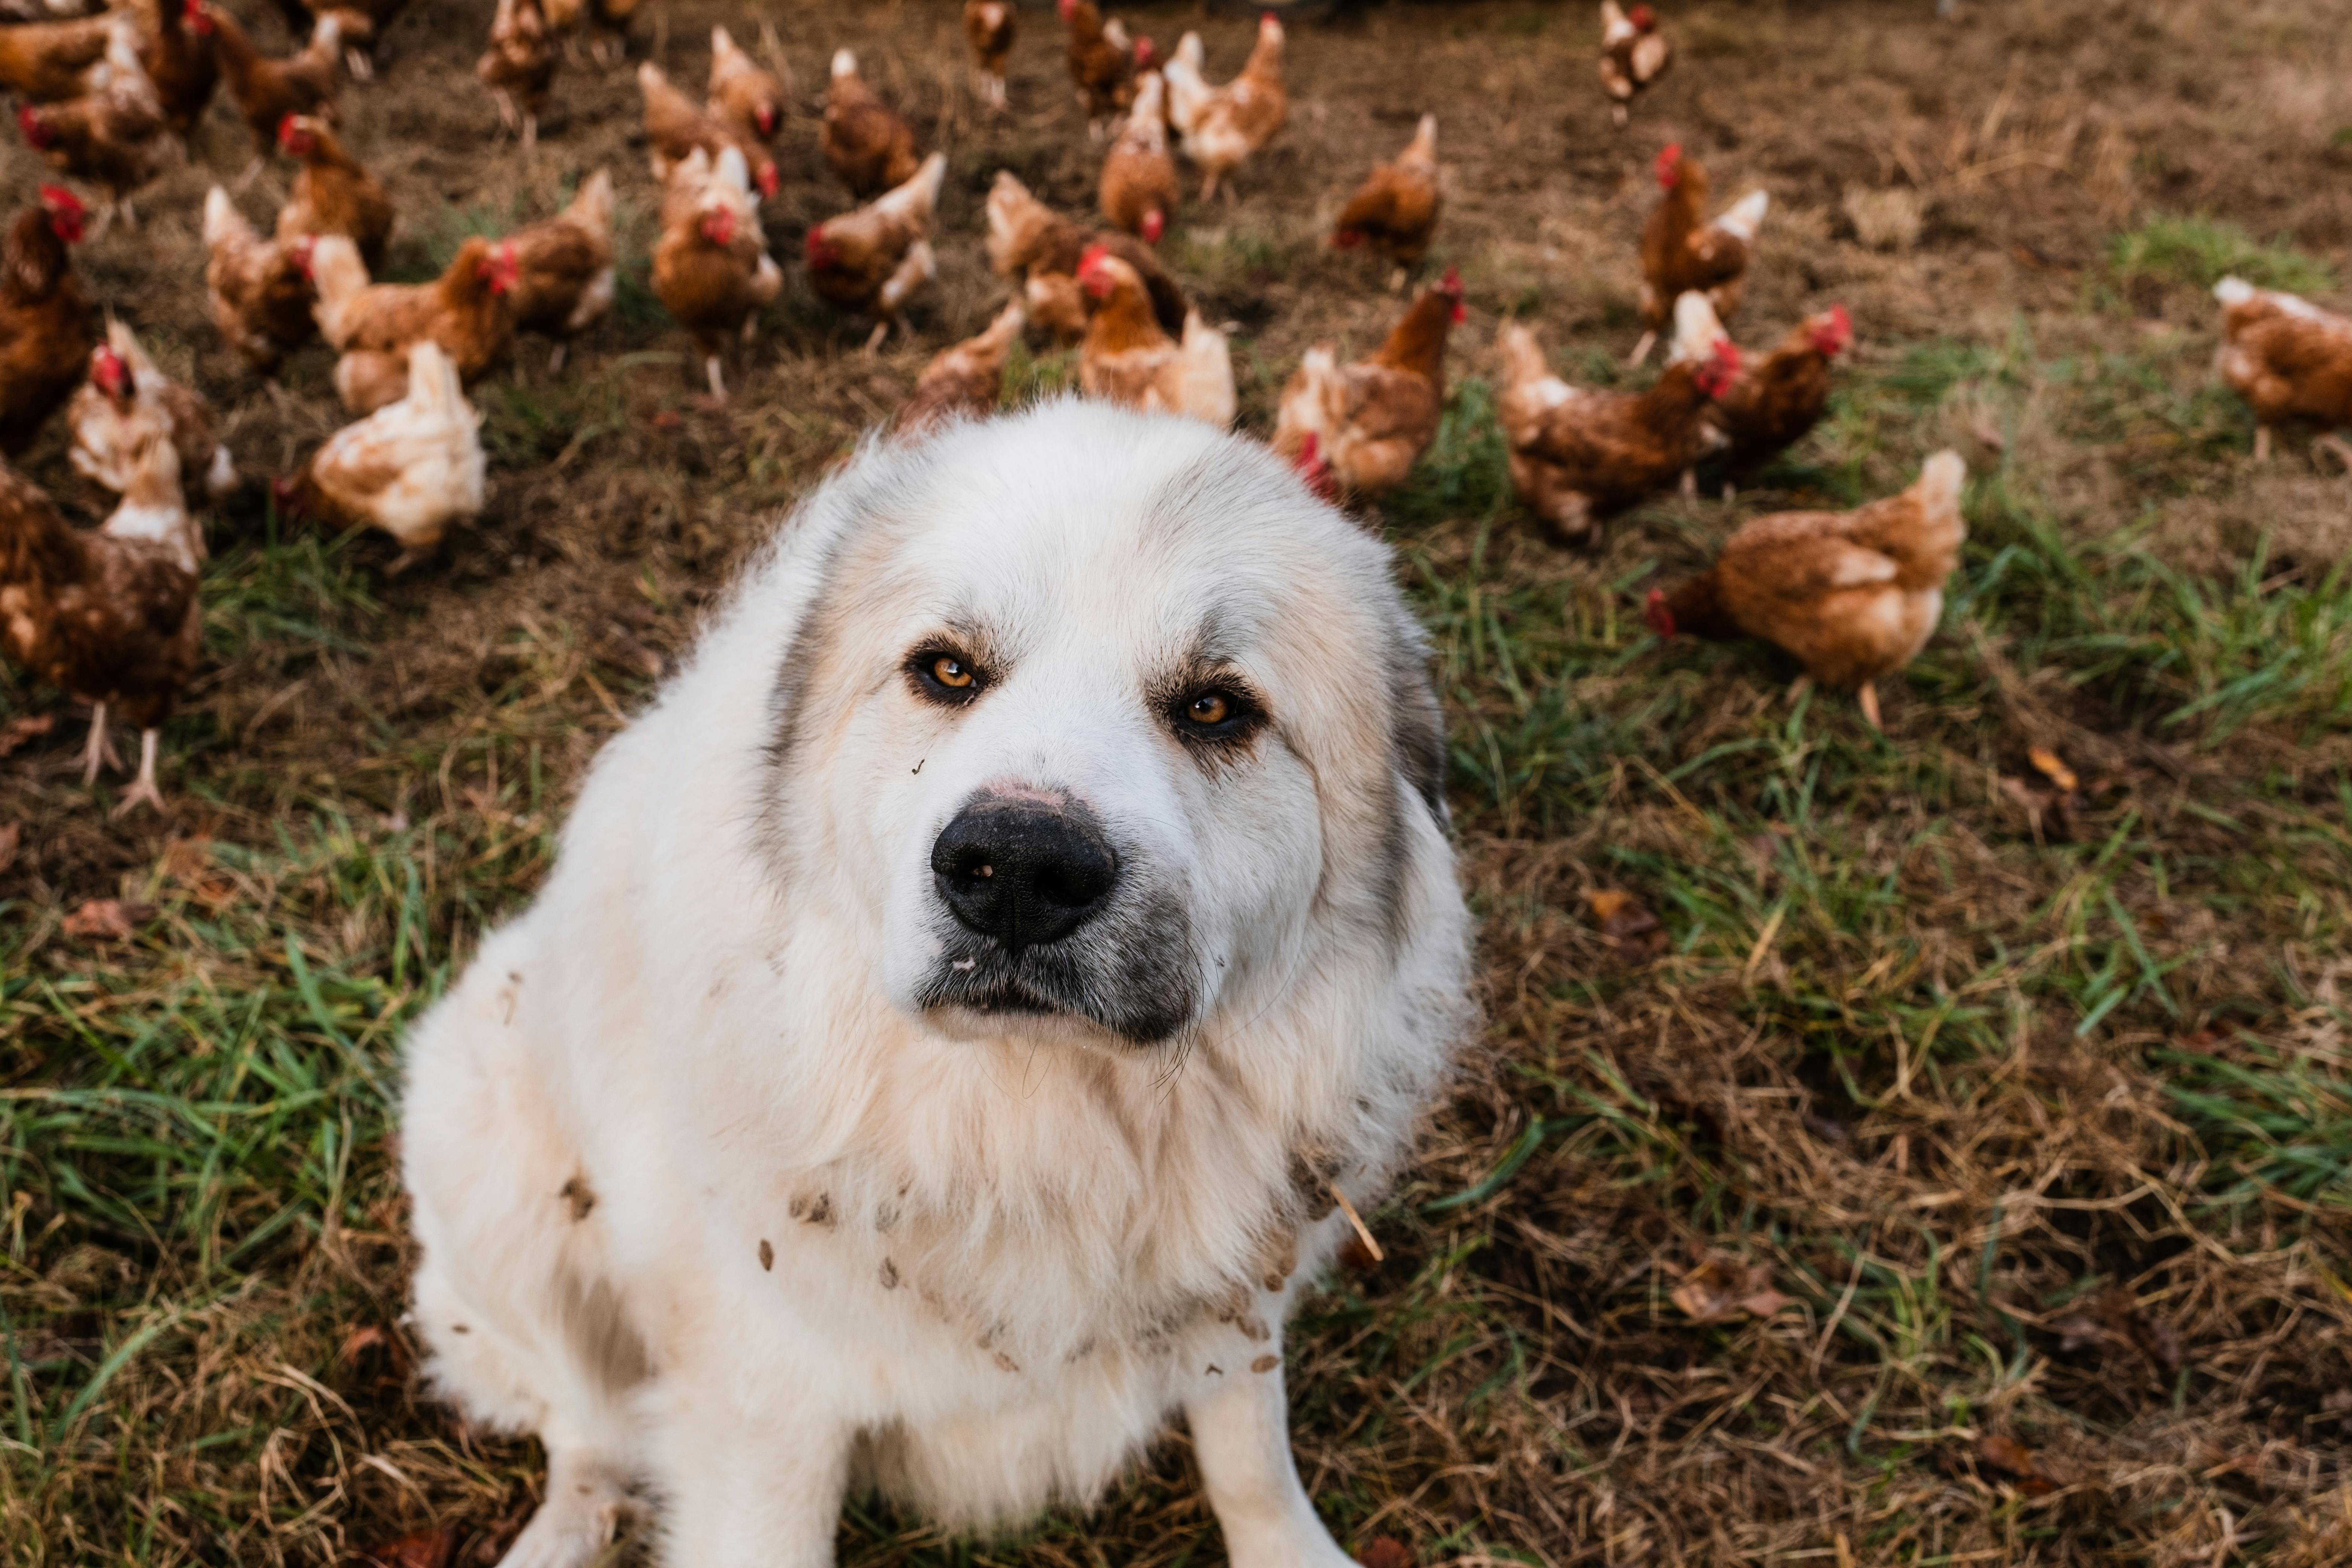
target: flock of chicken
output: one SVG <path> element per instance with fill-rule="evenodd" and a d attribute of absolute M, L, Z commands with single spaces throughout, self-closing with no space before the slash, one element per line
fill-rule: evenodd
<path fill-rule="evenodd" d="M 26 139 L 68 175 L 104 188 L 115 218 L 225 81 L 257 145 L 300 166 L 267 236 L 215 185 L 205 202 L 206 284 L 221 335 L 257 375 L 316 335 L 336 351 L 335 391 L 357 416 L 272 489 L 282 510 L 337 527 L 379 526 L 403 544 L 398 571 L 483 505 L 485 459 L 465 387 L 505 359 L 519 331 L 566 343 L 602 317 L 615 292 L 612 180 L 595 171 L 560 215 L 501 238 L 470 237 L 438 279 L 416 286 L 373 283 L 395 220 L 389 195 L 334 134 L 337 75 L 372 76 L 371 47 L 403 0 L 310 12 L 279 0 L 310 44 L 286 59 L 268 59 L 212 0 L 126 0 L 101 16 L 0 26 L 0 82 L 19 96 Z M 196 585 L 205 547 L 185 486 L 216 498 L 236 480 L 200 397 L 169 382 L 121 322 L 94 342 L 68 258 L 88 216 L 70 190 L 46 185 L 0 242 L 0 451 L 20 453 L 60 405 L 72 422 L 74 467 L 122 499 L 100 530 L 77 530 L 39 489 L 0 465 L 0 649 L 93 709 L 84 781 L 111 759 L 110 717 L 142 731 L 141 767 L 117 810 L 163 803 L 154 774 L 160 726 L 198 658 Z M 1286 120 L 1283 26 L 1269 14 L 1239 75 L 1211 86 L 1197 33 L 1163 59 L 1087 0 L 1058 0 L 1069 71 L 1095 139 L 1108 139 L 1098 187 L 1102 229 L 1055 212 L 1004 171 L 986 198 L 986 257 L 1012 296 L 985 331 L 935 355 L 892 423 L 896 439 L 997 407 L 1012 344 L 1031 330 L 1076 349 L 1084 394 L 1225 426 L 1237 413 L 1231 354 L 1154 249 L 1183 205 L 1175 150 L 1199 169 L 1201 202 L 1224 193 Z M 1852 328 L 1842 306 L 1798 322 L 1769 353 L 1744 357 L 1727 333 L 1769 199 L 1756 190 L 1711 216 L 1705 169 L 1671 145 L 1655 165 L 1662 194 L 1641 243 L 1643 359 L 1665 337 L 1665 368 L 1639 393 L 1574 388 L 1554 375 L 1527 326 L 1503 325 L 1498 414 L 1518 497 L 1559 543 L 1589 543 L 1609 515 L 1716 467 L 1728 488 L 1803 437 L 1822 417 Z M 1767 639 L 1797 656 L 1810 679 L 1853 689 L 1875 725 L 1875 680 L 1903 667 L 1932 635 L 1962 538 L 1960 458 L 1937 453 L 1910 489 L 1848 513 L 1779 513 L 1740 528 L 1708 573 L 1650 598 L 1645 618 L 1658 634 Z M 722 360 L 782 287 L 759 208 L 780 184 L 772 147 L 784 121 L 782 84 L 716 27 L 707 102 L 697 102 L 649 61 L 637 68 L 652 172 L 663 187 L 652 289 L 695 341 L 712 401 L 727 398 Z M 1356 504 L 1402 482 L 1434 437 L 1444 404 L 1447 336 L 1465 318 L 1463 282 L 1450 268 L 1412 299 L 1377 353 L 1349 363 L 1328 343 L 1309 349 L 1281 393 L 1271 444 L 1329 500 Z M 936 273 L 929 230 L 947 163 L 862 77 L 849 50 L 834 57 L 818 149 L 861 206 L 808 228 L 803 253 L 811 290 L 841 311 L 871 319 L 876 347 Z M 2272 424 L 2352 421 L 2352 321 L 2228 279 L 2222 373 Z M 598 58 L 625 36 L 635 0 L 500 0 L 478 74 L 525 142 L 534 141 L 566 27 L 593 24 Z M 1329 242 L 1381 252 L 1395 292 L 1425 263 L 1443 208 L 1435 116 L 1424 115 L 1398 158 L 1378 167 L 1340 209 Z M 1618 123 L 1674 58 L 1654 12 L 1602 0 L 1600 76 Z M 965 0 L 963 20 L 983 101 L 1002 108 L 1016 21 L 1009 0 Z"/>

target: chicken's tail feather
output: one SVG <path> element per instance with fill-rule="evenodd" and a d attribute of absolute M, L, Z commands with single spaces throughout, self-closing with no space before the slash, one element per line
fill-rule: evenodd
<path fill-rule="evenodd" d="M 2232 275 L 2224 277 L 2215 284 L 2213 293 L 2218 301 L 2226 309 L 2231 309 L 2251 302 L 2259 293 L 2255 287 L 2243 279 Z"/>

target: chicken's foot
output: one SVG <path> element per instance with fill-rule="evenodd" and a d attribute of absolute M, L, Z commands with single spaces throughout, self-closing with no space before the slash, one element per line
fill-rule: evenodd
<path fill-rule="evenodd" d="M 160 731 L 150 728 L 142 731 L 142 759 L 137 777 L 110 814 L 110 819 L 120 818 L 142 804 L 151 805 L 160 815 L 168 810 L 156 781 L 155 773 L 159 751 Z"/>
<path fill-rule="evenodd" d="M 1879 704 L 1874 682 L 1865 680 L 1858 687 L 1857 699 L 1862 715 L 1874 730 L 1883 730 Z"/>
<path fill-rule="evenodd" d="M 123 764 L 111 744 L 108 733 L 106 703 L 93 703 L 89 736 L 83 753 L 83 783 L 85 786 L 95 784 L 102 763 L 120 772 Z"/>

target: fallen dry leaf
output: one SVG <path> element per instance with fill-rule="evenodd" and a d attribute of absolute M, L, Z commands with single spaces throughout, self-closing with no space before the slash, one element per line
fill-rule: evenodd
<path fill-rule="evenodd" d="M 2116 1287 L 2099 1292 L 2074 1312 L 2049 1325 L 2061 1337 L 2062 1350 L 2071 1352 L 2088 1348 L 2127 1347 L 2135 1351 L 2168 1383 L 2178 1377 L 2184 1354 L 2178 1328 L 2144 1311 L 2128 1290 Z"/>
<path fill-rule="evenodd" d="M 1381 1535 L 1373 1538 L 1359 1551 L 1356 1561 L 1365 1568 L 1413 1568 L 1415 1558 L 1411 1548 L 1394 1537 Z"/>
<path fill-rule="evenodd" d="M 152 906 L 113 900 L 88 900 L 64 919 L 62 928 L 67 935 L 92 941 L 127 940 L 136 927 L 152 915 Z"/>
<path fill-rule="evenodd" d="M 18 854 L 21 843 L 22 827 L 20 823 L 12 822 L 0 826 L 0 872 L 4 872 L 13 864 Z"/>
<path fill-rule="evenodd" d="M 337 1363 L 353 1385 L 381 1390 L 397 1388 L 405 1384 L 409 1368 L 409 1356 L 406 1345 L 395 1333 L 382 1325 L 371 1324 L 357 1327 L 347 1335 L 337 1352 Z"/>
<path fill-rule="evenodd" d="M 2032 766 L 2048 779 L 2060 792 L 2070 794 L 2078 790 L 2079 782 L 2074 773 L 2055 752 L 2045 747 L 2035 746 L 2029 749 L 2028 758 Z"/>
<path fill-rule="evenodd" d="M 1670 1292 L 1670 1299 L 1693 1322 L 1706 1324 L 1729 1322 L 1744 1315 L 1763 1320 L 1793 1304 L 1795 1300 L 1770 1288 L 1770 1265 L 1760 1263 L 1744 1268 L 1729 1260 L 1709 1258 L 1692 1268 Z"/>
<path fill-rule="evenodd" d="M 352 1568 L 448 1568 L 457 1546 L 457 1531 L 448 1526 L 414 1532 L 353 1553 L 349 1562 Z"/>
<path fill-rule="evenodd" d="M 0 757 L 5 757 L 30 740 L 48 733 L 55 728 L 54 715 L 41 714 L 16 717 L 0 725 Z"/>
<path fill-rule="evenodd" d="M 166 846 L 162 858 L 160 869 L 165 877 L 176 882 L 190 882 L 200 877 L 210 864 L 210 839 L 200 835 L 175 838 Z"/>
<path fill-rule="evenodd" d="M 1646 963 L 1664 950 L 1669 938 L 1658 919 L 1633 895 L 1621 889 L 1596 889 L 1585 894 L 1592 919 L 1619 958 L 1630 963 Z"/>
<path fill-rule="evenodd" d="M 2001 1435 L 1987 1435 L 1979 1439 L 1977 1457 L 1984 1464 L 2012 1478 L 2018 1491 L 2026 1496 L 2043 1496 L 2055 1489 L 2057 1484 L 2043 1467 L 2041 1455 L 2016 1440 Z"/>

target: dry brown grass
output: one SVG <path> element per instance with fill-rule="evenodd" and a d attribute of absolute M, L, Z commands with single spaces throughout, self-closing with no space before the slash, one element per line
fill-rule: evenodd
<path fill-rule="evenodd" d="M 1737 335 L 1751 342 L 1838 299 L 1861 337 L 1835 417 L 1742 509 L 1882 491 L 1947 439 L 1970 452 L 1975 542 L 1943 637 L 1889 700 L 1886 742 L 1823 699 L 1792 719 L 1762 653 L 1641 653 L 1639 585 L 1696 561 L 1737 518 L 1668 500 L 1627 518 L 1592 557 L 1562 557 L 1516 523 L 1480 385 L 1465 385 L 1423 479 L 1384 518 L 1443 650 L 1465 868 L 1484 919 L 1487 1036 L 1382 1226 L 1391 1260 L 1339 1282 L 1291 1337 L 1301 1465 L 1343 1541 L 1401 1537 L 1426 1562 L 1567 1563 L 2340 1563 L 2352 1551 L 2344 936 L 2347 919 L 2345 483 L 2287 459 L 2247 480 L 2244 421 L 2207 383 L 2209 304 L 2173 230 L 2153 262 L 2110 266 L 2112 237 L 2158 214 L 2210 213 L 2282 265 L 2316 266 L 2352 240 L 2351 16 L 2283 0 L 2022 7 L 1710 5 L 1672 10 L 1685 57 L 1618 136 L 1593 86 L 1583 6 L 1391 4 L 1294 32 L 1292 125 L 1241 177 L 1238 206 L 1181 215 L 1168 253 L 1215 318 L 1236 321 L 1244 422 L 1257 426 L 1307 343 L 1370 344 L 1394 313 L 1375 265 L 1321 244 L 1334 205 L 1434 107 L 1450 198 L 1434 264 L 1460 266 L 1475 309 L 1453 363 L 1478 374 L 1500 316 L 1532 315 L 1568 374 L 1608 380 L 1633 335 L 1633 258 L 1656 148 L 1680 139 L 1728 196 L 1759 182 L 1776 197 Z M 10 1190 L 1 1276 L 0 1557 L 11 1563 L 322 1563 L 427 1525 L 488 1551 L 529 1509 L 536 1451 L 470 1432 L 415 1394 L 397 1325 L 407 1258 L 384 1111 L 398 1027 L 541 875 L 579 768 L 644 694 L 767 520 L 907 390 L 928 352 L 992 313 L 978 204 L 997 166 L 1082 212 L 1096 178 L 1045 14 L 1024 11 L 1009 121 L 978 111 L 948 4 L 772 8 L 796 91 L 773 247 L 845 205 L 814 157 L 814 92 L 839 42 L 950 156 L 939 290 L 878 359 L 793 280 L 721 414 L 696 406 L 684 343 L 642 287 L 653 201 L 627 71 L 567 68 L 535 162 L 503 139 L 470 71 L 488 7 L 425 0 L 393 32 L 379 81 L 347 94 L 350 142 L 393 182 L 405 217 L 392 271 L 425 275 L 467 229 L 536 216 L 600 163 L 620 182 L 629 276 L 616 316 L 552 379 L 533 344 L 483 391 L 492 505 L 435 566 L 386 581 L 386 543 L 281 534 L 251 489 L 215 520 L 206 671 L 172 732 L 173 818 L 114 826 L 72 777 L 73 719 L 0 762 L 22 847 L 0 874 L 0 1172 Z M 204 188 L 247 156 L 217 109 L 197 156 L 141 202 L 151 226 L 80 254 L 87 286 L 216 399 L 247 469 L 283 469 L 339 421 L 319 351 L 289 364 L 283 405 L 238 377 L 206 322 L 194 240 Z M 1183 1563 L 1218 1552 L 1176 1435 L 1102 1513 L 980 1548 L 860 1510 L 844 1529 L 849 1562 Z M 1706 1260 L 1753 1269 L 1793 1303 L 1764 1319 L 1693 1323 L 1673 1292 Z M 709 21 L 756 38 L 760 11 L 666 0 L 666 66 L 698 82 Z M 1633 963 L 1592 927 L 1585 894 L 1613 887 L 1658 911 L 1664 954 Z M 1844 237 L 1853 190 L 1914 194 L 1914 239 L 1882 251 Z M 1216 77 L 1242 58 L 1249 19 L 1160 6 L 1137 19 L 1163 42 L 1201 25 Z M 58 927 L 86 897 L 153 905 L 137 941 L 93 948 Z M 27 468 L 83 506 L 54 430 Z M 2057 800 L 2026 755 L 2057 748 L 2084 786 Z M 2035 1477 L 1985 1458 L 1988 1436 L 2037 1449 Z M 5 714 L 53 701 L 7 677 Z"/>

